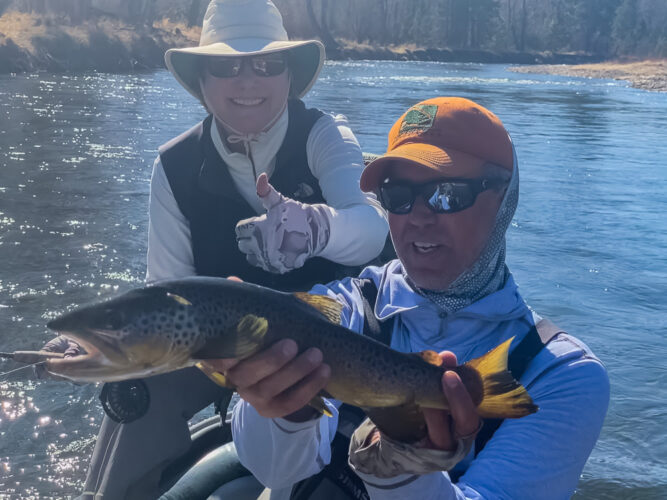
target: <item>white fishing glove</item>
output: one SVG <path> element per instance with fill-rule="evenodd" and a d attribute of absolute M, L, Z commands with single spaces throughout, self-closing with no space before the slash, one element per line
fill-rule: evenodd
<path fill-rule="evenodd" d="M 248 262 L 269 272 L 280 274 L 302 267 L 307 259 L 319 255 L 328 244 L 330 233 L 330 225 L 325 204 L 305 204 L 286 197 L 279 193 L 269 182 L 266 174 L 261 174 L 257 180 L 257 192 L 267 213 L 263 215 L 242 220 L 237 223 L 236 232 L 238 247 L 241 252 L 245 253 Z"/>
<path fill-rule="evenodd" d="M 353 470 L 380 478 L 389 478 L 404 474 L 411 474 L 422 475 L 438 471 L 447 471 L 451 469 L 467 455 L 473 445 L 477 431 L 469 436 L 458 437 L 456 450 L 450 451 L 421 447 L 417 445 L 398 442 L 381 433 L 377 434 L 377 428 L 370 419 L 366 419 L 354 432 L 350 441 L 348 462 Z"/>

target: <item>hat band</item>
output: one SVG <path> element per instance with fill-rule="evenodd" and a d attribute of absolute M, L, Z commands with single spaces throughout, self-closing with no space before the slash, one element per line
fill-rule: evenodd
<path fill-rule="evenodd" d="M 270 43 L 276 41 L 280 42 L 289 40 L 284 29 L 273 26 L 250 24 L 244 25 L 236 25 L 214 30 L 202 30 L 202 36 L 200 39 L 200 46 L 211 45 L 217 43 L 228 43 L 233 40 L 238 39 L 254 39 L 265 40 Z"/>

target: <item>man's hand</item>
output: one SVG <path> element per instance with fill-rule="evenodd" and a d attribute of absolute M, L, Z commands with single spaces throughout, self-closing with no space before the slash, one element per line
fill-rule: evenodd
<path fill-rule="evenodd" d="M 313 347 L 298 355 L 297 343 L 290 339 L 283 339 L 270 347 L 241 361 L 233 359 L 210 360 L 205 363 L 225 375 L 228 381 L 234 384 L 239 395 L 256 409 L 260 415 L 269 418 L 281 417 L 294 421 L 303 421 L 311 419 L 319 414 L 313 409 L 306 406 L 328 383 L 331 371 L 329 366 L 323 362 L 321 351 Z"/>
<path fill-rule="evenodd" d="M 423 409 L 424 416 L 427 424 L 429 442 L 426 446 L 451 452 L 456 449 L 458 439 L 473 439 L 480 427 L 480 419 L 469 394 L 459 377 L 454 371 L 446 371 L 442 378 L 442 387 L 450 407 L 450 412 L 433 409 Z M 452 352 L 444 351 L 440 353 L 445 367 L 454 367 L 458 364 L 456 357 Z"/>
<path fill-rule="evenodd" d="M 41 351 L 63 353 L 65 358 L 77 356 L 87 352 L 75 341 L 63 335 L 59 335 L 48 342 L 41 348 Z M 34 366 L 34 372 L 37 378 L 42 379 L 46 379 L 69 380 L 65 378 L 50 374 L 45 368 L 44 364 L 41 363 Z"/>
<path fill-rule="evenodd" d="M 427 474 L 438 471 L 449 471 L 469 453 L 479 427 L 480 420 L 475 407 L 465 387 L 456 373 L 448 370 L 442 376 L 442 389 L 450 405 L 450 411 L 422 409 L 426 421 L 428 437 L 416 444 L 408 444 L 395 441 L 381 433 L 369 418 L 357 428 L 350 439 L 349 462 L 354 470 L 381 478 L 389 478 L 404 474 Z M 454 353 L 444 351 L 440 355 L 446 367 L 455 367 L 457 363 Z"/>

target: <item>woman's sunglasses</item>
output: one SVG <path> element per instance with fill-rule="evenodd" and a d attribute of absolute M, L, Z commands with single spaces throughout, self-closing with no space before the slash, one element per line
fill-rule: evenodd
<path fill-rule="evenodd" d="M 406 214 L 411 211 L 417 196 L 421 196 L 429 209 L 436 213 L 455 213 L 466 209 L 472 206 L 481 192 L 505 185 L 508 181 L 496 178 L 464 179 L 449 178 L 432 181 L 420 184 L 415 184 L 404 181 L 393 181 L 388 179 L 379 187 L 379 199 L 382 206 L 388 211 L 394 214 Z"/>
<path fill-rule="evenodd" d="M 249 64 L 255 75 L 262 77 L 270 77 L 279 75 L 283 73 L 287 66 L 287 61 L 283 54 L 271 54 L 246 57 L 206 57 L 204 66 L 210 75 L 219 78 L 230 78 L 237 77 L 241 72 L 245 63 Z"/>

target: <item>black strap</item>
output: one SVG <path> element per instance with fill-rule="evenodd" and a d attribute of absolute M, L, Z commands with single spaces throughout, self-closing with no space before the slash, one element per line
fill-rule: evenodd
<path fill-rule="evenodd" d="M 532 360 L 541 350 L 545 346 L 535 326 L 534 325 L 517 346 L 508 356 L 508 369 L 516 380 L 519 380 Z M 489 419 L 483 419 L 483 426 L 476 438 L 475 443 L 475 456 L 476 458 L 503 422 L 505 419 Z M 452 482 L 456 484 L 465 471 L 455 468 L 448 473 Z"/>
<path fill-rule="evenodd" d="M 532 326 L 530 330 L 513 351 L 509 354 L 508 361 L 508 368 L 515 380 L 519 380 L 535 356 L 541 351 L 544 346 L 536 327 Z M 475 457 L 479 454 L 498 428 L 499 428 L 504 419 L 484 419 L 484 424 L 475 441 Z"/>
<path fill-rule="evenodd" d="M 363 481 L 351 470 L 348 464 L 349 442 L 350 436 L 340 431 L 340 421 L 338 430 L 331 445 L 331 463 L 317 474 L 300 482 L 293 488 L 290 500 L 308 500 L 325 478 L 335 483 L 338 488 L 346 492 L 349 498 L 356 500 L 369 500 Z M 393 328 L 393 319 L 380 322 L 375 316 L 374 311 L 378 290 L 373 280 L 360 278 L 355 280 L 361 294 L 364 316 L 363 334 L 384 344 L 389 345 Z M 350 433 L 364 420 L 365 415 L 361 409 L 344 404 L 339 409 L 340 420 L 346 420 L 350 425 Z"/>
<path fill-rule="evenodd" d="M 331 445 L 331 459 L 330 464 L 317 474 L 297 483 L 292 490 L 290 500 L 306 500 L 314 498 L 312 495 L 326 478 L 353 500 L 366 500 L 370 499 L 363 482 L 348 465 L 348 459 L 350 436 L 338 430 Z M 346 420 L 351 433 L 365 417 L 363 411 L 358 408 L 343 404 L 339 410 L 340 420 Z"/>
<path fill-rule="evenodd" d="M 355 280 L 361 294 L 364 316 L 364 321 L 363 334 L 386 345 L 390 344 L 393 327 L 393 318 L 380 322 L 376 317 L 374 311 L 378 293 L 378 289 L 372 279 L 365 279 L 359 278 Z"/>

